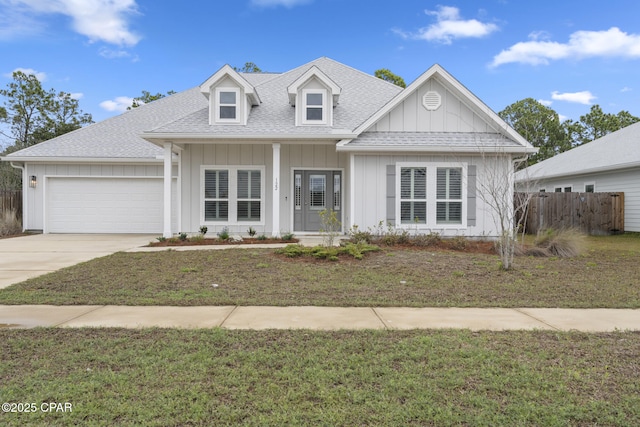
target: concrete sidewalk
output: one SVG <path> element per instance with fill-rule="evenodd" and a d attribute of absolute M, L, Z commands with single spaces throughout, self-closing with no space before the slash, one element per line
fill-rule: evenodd
<path fill-rule="evenodd" d="M 301 307 L 215 306 L 185 307 L 163 306 L 98 306 L 0 305 L 0 328 L 67 327 L 113 327 L 136 328 L 151 327 L 182 328 L 205 328 L 220 327 L 228 329 L 299 329 L 322 330 L 357 329 L 388 329 L 392 330 L 457 328 L 475 330 L 544 330 L 600 332 L 619 330 L 640 330 L 640 309 L 562 309 L 540 308 L 405 308 L 397 307 L 379 308 L 357 307 Z"/>

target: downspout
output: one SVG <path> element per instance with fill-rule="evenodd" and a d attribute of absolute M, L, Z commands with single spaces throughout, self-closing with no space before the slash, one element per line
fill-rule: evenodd
<path fill-rule="evenodd" d="M 26 170 L 24 166 L 15 164 L 11 160 L 10 166 L 16 169 L 20 169 L 22 172 L 22 211 L 22 229 L 23 233 L 27 228 L 25 219 L 26 217 L 26 213 L 28 212 L 27 207 L 27 193 L 24 189 L 24 184 L 26 181 Z"/>

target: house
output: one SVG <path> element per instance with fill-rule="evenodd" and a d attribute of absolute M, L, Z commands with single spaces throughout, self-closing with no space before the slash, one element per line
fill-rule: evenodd
<path fill-rule="evenodd" d="M 640 232 L 640 122 L 638 122 L 585 144 L 581 145 L 520 171 L 516 175 L 516 185 L 521 191 L 572 192 L 624 192 L 625 231 Z"/>
<path fill-rule="evenodd" d="M 178 232 L 197 232 L 203 224 L 213 233 L 227 227 L 230 232 L 244 234 L 250 228 L 274 236 L 284 232 L 317 233 L 321 227 L 319 211 L 334 209 L 345 231 L 356 224 L 362 230 L 385 222 L 420 233 L 437 232 L 445 235 L 498 236 L 497 226 L 480 192 L 487 167 L 500 169 L 511 180 L 512 160 L 536 150 L 441 66 L 435 64 L 405 89 L 324 57 L 283 73 L 240 73 L 225 65 L 199 86 L 147 104 L 106 120 L 2 157 L 23 172 L 24 187 L 24 228 L 49 233 L 161 233 L 167 237 Z M 487 165 L 487 154 L 498 160 Z"/>

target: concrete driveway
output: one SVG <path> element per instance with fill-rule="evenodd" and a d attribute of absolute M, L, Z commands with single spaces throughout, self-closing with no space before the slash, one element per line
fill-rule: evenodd
<path fill-rule="evenodd" d="M 4 288 L 12 284 L 82 262 L 114 253 L 145 245 L 154 240 L 155 235 L 123 234 L 38 234 L 29 236 L 0 239 L 0 288 Z"/>

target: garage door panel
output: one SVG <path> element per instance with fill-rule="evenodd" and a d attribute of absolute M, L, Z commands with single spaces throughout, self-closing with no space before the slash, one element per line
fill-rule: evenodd
<path fill-rule="evenodd" d="M 163 180 L 156 178 L 62 178 L 50 177 L 47 184 L 46 227 L 47 232 L 60 233 L 161 233 L 163 229 Z"/>

